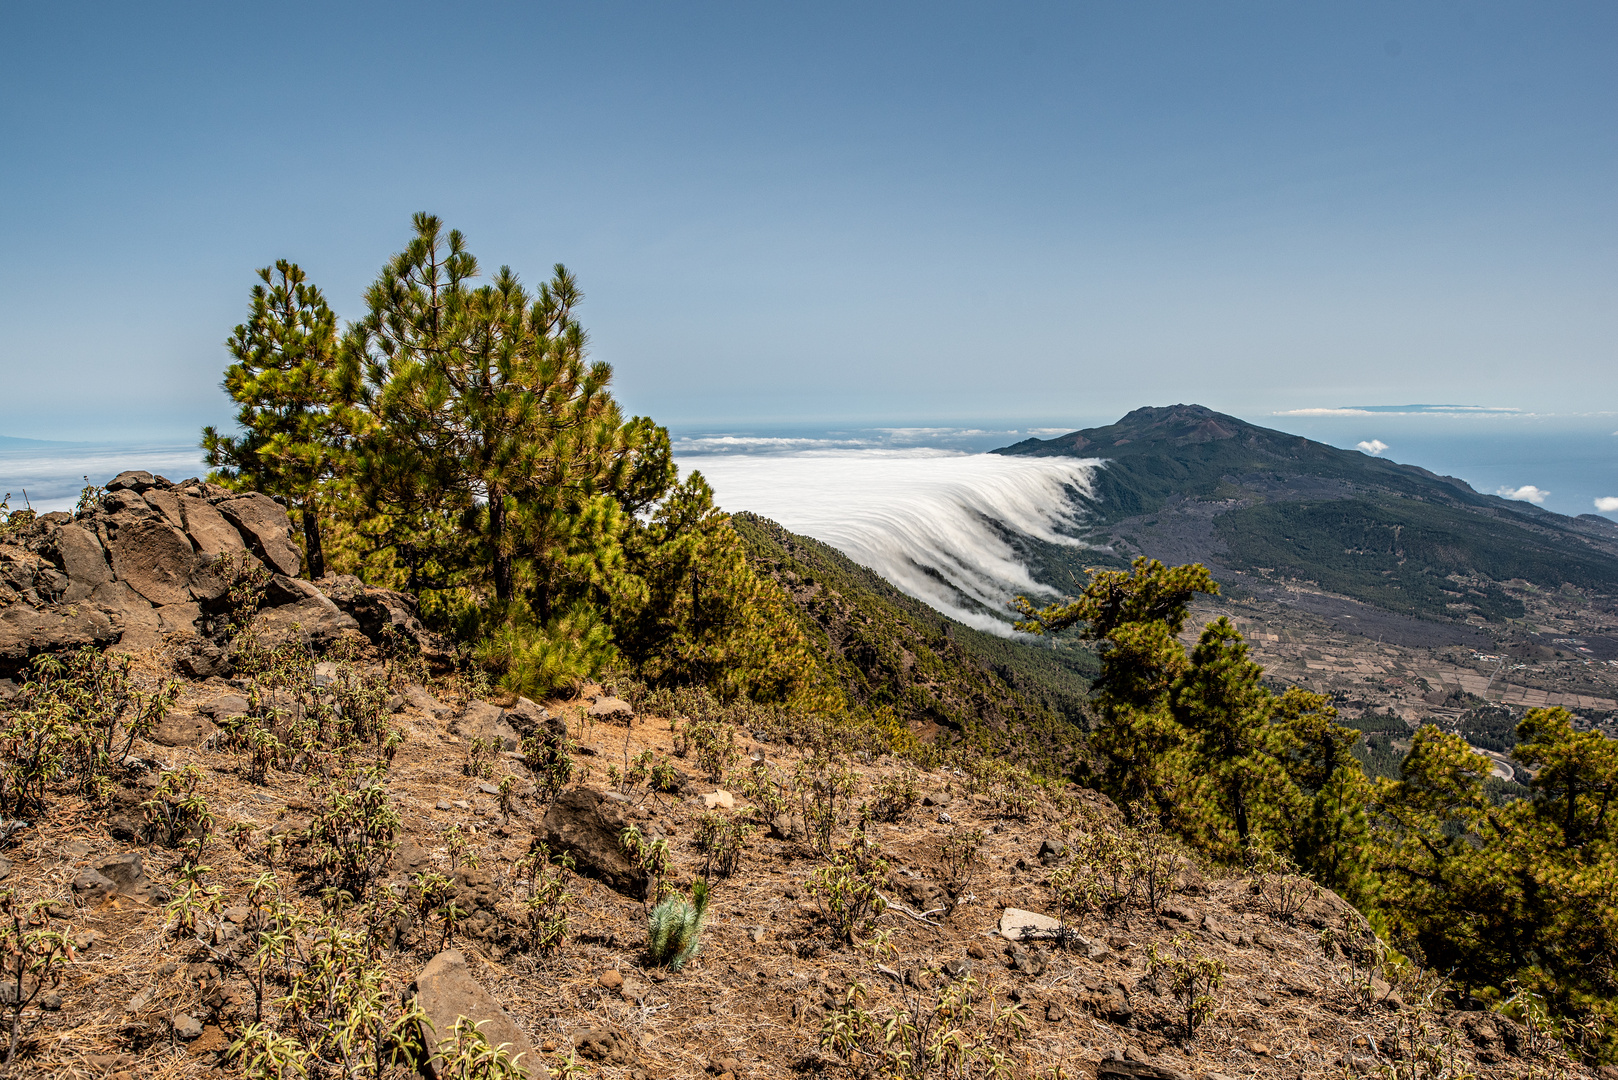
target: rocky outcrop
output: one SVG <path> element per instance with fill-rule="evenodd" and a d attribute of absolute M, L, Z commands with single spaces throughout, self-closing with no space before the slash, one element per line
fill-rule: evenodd
<path fill-rule="evenodd" d="M 220 571 L 219 559 L 228 555 L 265 566 L 273 575 L 253 627 L 263 645 L 271 647 L 297 639 L 320 651 L 346 636 L 363 633 L 380 644 L 415 643 L 437 668 L 453 664 L 453 647 L 420 623 L 411 597 L 365 586 L 354 578 L 338 579 L 330 592 L 298 577 L 301 556 L 287 511 L 264 494 L 234 492 L 195 478 L 178 484 L 143 471 L 127 471 L 110 480 L 98 505 L 77 515 L 51 512 L 0 537 L 0 675 L 15 674 L 34 656 L 90 646 L 134 652 L 167 643 L 177 646 L 179 669 L 197 678 L 230 673 L 223 635 L 230 583 Z"/>
<path fill-rule="evenodd" d="M 563 792 L 550 807 L 541 827 L 542 837 L 552 851 L 571 853 L 577 872 L 601 881 L 618 892 L 636 899 L 643 898 L 648 884 L 646 874 L 631 861 L 621 846 L 620 837 L 628 824 L 615 802 L 602 792 L 583 787 L 574 787 Z"/>
<path fill-rule="evenodd" d="M 422 1033 L 424 1043 L 433 1053 L 423 1072 L 432 1077 L 447 1075 L 438 1047 L 446 1040 L 453 1040 L 457 1020 L 464 1019 L 475 1025 L 493 1047 L 504 1045 L 509 1056 L 526 1077 L 543 1075 L 539 1058 L 528 1038 L 503 1008 L 473 976 L 462 953 L 453 949 L 438 953 L 417 975 L 414 985 L 416 1001 L 425 1017 Z"/>
<path fill-rule="evenodd" d="M 408 594 L 368 585 L 353 575 L 328 574 L 317 583 L 319 590 L 342 611 L 353 618 L 367 638 L 379 644 L 396 646 L 413 644 L 434 670 L 448 670 L 454 666 L 456 658 L 452 642 L 444 636 L 428 630 L 418 617 L 415 599 Z"/>

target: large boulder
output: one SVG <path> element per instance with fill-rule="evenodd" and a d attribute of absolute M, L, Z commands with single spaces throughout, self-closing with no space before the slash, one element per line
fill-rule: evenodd
<path fill-rule="evenodd" d="M 103 583 L 91 594 L 90 601 L 112 615 L 121 632 L 118 641 L 119 648 L 126 650 L 144 649 L 160 644 L 161 619 L 158 613 L 148 601 L 125 581 L 117 580 Z"/>
<path fill-rule="evenodd" d="M 198 554 L 210 560 L 224 555 L 247 551 L 247 547 L 240 532 L 213 506 L 202 496 L 187 493 L 182 488 L 182 493 L 177 499 L 185 525 L 185 529 Z"/>
<path fill-rule="evenodd" d="M 454 732 L 466 739 L 479 738 L 501 750 L 512 751 L 521 749 L 521 738 L 506 719 L 503 709 L 483 701 L 473 701 L 451 727 Z"/>
<path fill-rule="evenodd" d="M 0 669 L 18 670 L 33 656 L 41 653 L 70 651 L 87 645 L 103 648 L 117 642 L 121 633 L 106 612 L 84 605 L 37 609 L 25 603 L 14 603 L 0 609 Z"/>
<path fill-rule="evenodd" d="M 506 1045 L 508 1054 L 528 1077 L 539 1077 L 547 1075 L 529 1039 L 500 1004 L 473 976 L 462 953 L 453 949 L 439 953 L 418 973 L 413 986 L 416 1000 L 425 1017 L 422 1027 L 423 1041 L 433 1053 L 424 1070 L 429 1076 L 437 1078 L 447 1075 L 438 1048 L 444 1040 L 453 1038 L 456 1021 L 462 1018 L 479 1025 L 479 1030 L 493 1046 Z"/>
<path fill-rule="evenodd" d="M 217 504 L 217 509 L 239 532 L 253 553 L 275 571 L 290 576 L 298 575 L 301 564 L 301 555 L 292 539 L 292 527 L 286 511 L 269 496 L 254 492 L 225 499 Z"/>
<path fill-rule="evenodd" d="M 71 522 L 57 529 L 45 551 L 68 577 L 70 585 L 61 598 L 63 603 L 76 603 L 88 598 L 96 587 L 114 578 L 99 538 L 90 530 Z"/>
<path fill-rule="evenodd" d="M 194 569 L 195 553 L 186 534 L 154 515 L 141 517 L 121 514 L 108 524 L 108 544 L 114 576 L 154 605 L 184 603 L 192 599 L 189 583 Z"/>
<path fill-rule="evenodd" d="M 636 899 L 644 898 L 648 882 L 646 874 L 631 861 L 623 849 L 620 838 L 628 824 L 614 802 L 598 791 L 583 787 L 575 787 L 565 791 L 553 802 L 540 827 L 540 834 L 552 851 L 572 853 L 577 872 L 599 880 L 621 893 Z"/>
<path fill-rule="evenodd" d="M 315 596 L 260 611 L 254 618 L 252 627 L 261 643 L 270 648 L 300 640 L 315 651 L 324 651 L 344 636 L 359 633 L 358 625 L 354 619 L 338 609 L 325 596 Z"/>

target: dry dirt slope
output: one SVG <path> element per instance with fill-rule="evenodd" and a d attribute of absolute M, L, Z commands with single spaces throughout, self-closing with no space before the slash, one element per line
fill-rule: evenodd
<path fill-rule="evenodd" d="M 387 789 L 404 822 L 390 877 L 430 867 L 449 873 L 449 832 L 457 826 L 482 865 L 455 875 L 469 917 L 455 940 L 474 978 L 503 1004 L 548 1067 L 573 1050 L 589 1076 L 620 1077 L 859 1075 L 859 1064 L 822 1048 L 822 1028 L 856 982 L 873 1012 L 907 1006 L 928 1015 L 939 995 L 972 982 L 975 1017 L 963 1025 L 971 1039 L 984 1032 L 991 1011 L 1013 1006 L 1022 1026 L 1002 1024 L 999 1044 L 1012 1075 L 1230 1076 L 1336 1076 L 1398 1066 L 1400 1076 L 1586 1075 L 1557 1058 L 1532 1056 L 1530 1033 L 1489 1013 L 1441 1013 L 1419 1008 L 1420 989 L 1367 980 L 1369 1001 L 1340 945 L 1363 945 L 1363 921 L 1329 892 L 1313 897 L 1289 920 L 1267 914 L 1276 901 L 1242 878 L 1211 878 L 1188 866 L 1155 914 L 1140 903 L 1082 925 L 1089 946 L 1014 945 L 998 933 L 1005 907 L 1044 911 L 1052 904 L 1047 879 L 1061 859 L 1040 859 L 1080 822 L 1111 828 L 1103 800 L 1085 792 L 1021 807 L 1000 788 L 974 795 L 971 775 L 942 768 L 917 778 L 932 803 L 869 830 L 892 867 L 883 894 L 906 909 L 888 911 L 865 949 L 837 943 L 809 881 L 823 861 L 795 822 L 753 836 L 733 877 L 717 879 L 700 955 L 678 974 L 646 966 L 643 901 L 584 875 L 575 880 L 568 941 L 553 956 L 535 957 L 514 938 L 513 863 L 558 824 L 522 798 L 505 818 L 492 791 L 502 773 L 525 774 L 520 762 L 503 756 L 489 781 L 462 772 L 470 736 L 523 718 L 441 688 L 403 693 L 395 719 L 406 736 L 388 772 Z M 81 947 L 61 986 L 57 1011 L 28 1011 L 20 1075 L 148 1077 L 236 1071 L 222 1053 L 252 1008 L 247 984 L 212 958 L 250 919 L 246 889 L 265 869 L 263 839 L 278 832 L 289 846 L 279 865 L 289 897 L 313 912 L 319 896 L 293 889 L 296 839 L 313 806 L 309 776 L 273 770 L 262 784 L 241 776 L 242 756 L 199 745 L 136 744 L 153 773 L 196 764 L 216 822 L 204 855 L 225 895 L 194 937 L 173 935 L 159 906 L 115 893 L 102 900 L 73 883 L 108 857 L 138 850 L 155 889 L 173 888 L 174 850 L 110 835 L 106 814 L 64 797 L 13 842 L 8 886 L 50 900 Z M 704 867 L 693 837 L 708 803 L 720 814 L 747 816 L 747 802 L 689 780 L 686 795 L 656 795 L 642 785 L 604 797 L 607 818 L 668 839 L 675 883 L 687 885 Z M 621 767 L 645 750 L 672 756 L 675 740 L 665 719 L 591 720 L 582 702 L 549 704 L 581 746 L 576 785 L 560 802 L 603 801 L 609 763 Z M 1180 935 L 1229 971 L 1209 1019 L 1188 1043 L 1166 977 L 1148 977 L 1147 951 Z M 983 829 L 982 870 L 946 917 L 938 865 L 944 839 L 961 829 Z M 219 681 L 187 684 L 168 741 L 205 737 L 210 725 L 177 721 L 242 689 Z M 438 947 L 438 935 L 385 953 L 388 995 L 403 994 Z M 801 751 L 742 733 L 738 749 L 791 775 Z M 861 802 L 901 764 L 855 761 Z M 224 837 L 237 824 L 260 830 L 240 850 Z M 1430 1052 L 1451 1063 L 1450 1073 L 1419 1057 Z"/>

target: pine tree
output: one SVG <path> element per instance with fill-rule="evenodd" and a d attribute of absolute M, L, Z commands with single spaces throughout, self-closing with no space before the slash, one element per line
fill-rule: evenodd
<path fill-rule="evenodd" d="M 349 431 L 337 357 L 338 336 L 335 316 L 318 288 L 308 283 L 304 272 L 298 265 L 282 260 L 257 272 L 262 282 L 252 288 L 248 321 L 236 327 L 226 344 L 235 362 L 226 371 L 223 387 L 241 406 L 236 417 L 243 434 L 223 437 L 212 426 L 203 429 L 202 444 L 215 482 L 240 490 L 256 490 L 284 498 L 302 526 L 309 575 L 318 579 L 327 571 L 321 524 L 324 498 L 345 472 L 349 447 Z"/>

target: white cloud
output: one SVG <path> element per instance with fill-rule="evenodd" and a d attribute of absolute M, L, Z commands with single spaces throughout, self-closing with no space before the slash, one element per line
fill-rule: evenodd
<path fill-rule="evenodd" d="M 1378 456 L 1388 449 L 1389 445 L 1378 439 L 1373 439 L 1368 441 L 1362 441 L 1356 444 L 1356 448 L 1372 456 Z"/>
<path fill-rule="evenodd" d="M 1618 512 L 1618 497 L 1609 496 L 1607 497 L 1598 497 L 1594 499 L 1594 506 L 1599 512 L 1606 513 L 1611 513 Z"/>
<path fill-rule="evenodd" d="M 1507 486 L 1498 487 L 1496 494 L 1507 499 L 1530 502 L 1537 505 L 1543 503 L 1550 493 L 1542 490 L 1533 485 L 1525 485 L 1514 489 Z"/>
<path fill-rule="evenodd" d="M 1278 416 L 1361 416 L 1374 415 L 1371 411 L 1359 408 L 1326 408 L 1316 407 L 1279 411 L 1272 414 Z"/>

